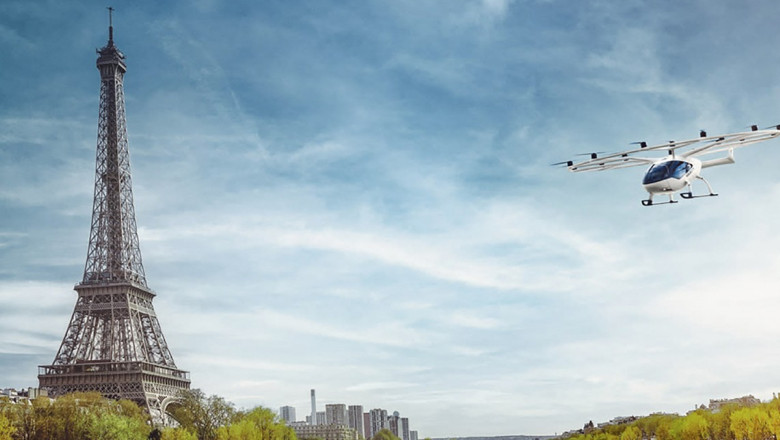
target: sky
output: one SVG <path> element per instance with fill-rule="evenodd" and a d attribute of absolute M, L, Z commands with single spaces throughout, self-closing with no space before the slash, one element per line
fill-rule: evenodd
<path fill-rule="evenodd" d="M 154 307 L 178 367 L 191 372 L 192 386 L 226 398 L 240 408 L 295 406 L 300 420 L 309 412 L 309 389 L 317 389 L 319 411 L 333 402 L 398 411 L 422 437 L 559 433 L 618 416 L 687 411 L 712 399 L 752 395 L 767 401 L 780 389 L 780 296 L 780 176 L 780 142 L 775 140 L 738 150 L 735 165 L 704 170 L 718 196 L 643 208 L 642 168 L 576 174 L 549 164 L 596 151 L 619 152 L 638 140 L 653 143 L 695 138 L 701 128 L 713 135 L 780 123 L 780 64 L 777 25 L 780 3 L 772 0 L 609 1 L 541 0 L 151 1 L 114 1 L 114 42 L 126 54 L 125 96 L 136 215 L 147 283 L 157 294 Z M 76 302 L 74 286 L 83 276 L 91 216 L 99 93 L 95 49 L 107 44 L 107 4 L 98 1 L 0 1 L 0 388 L 37 386 L 37 366 L 52 363 Z"/>

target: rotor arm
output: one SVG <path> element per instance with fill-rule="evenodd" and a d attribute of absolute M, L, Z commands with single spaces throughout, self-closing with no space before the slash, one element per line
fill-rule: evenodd
<path fill-rule="evenodd" d="M 728 156 L 726 157 L 704 161 L 701 162 L 701 167 L 704 168 L 715 166 L 731 164 L 735 163 L 734 152 L 733 148 L 728 150 Z"/>
<path fill-rule="evenodd" d="M 573 172 L 603 171 L 605 170 L 625 168 L 653 164 L 657 159 L 642 157 L 635 157 L 624 155 L 618 155 L 616 156 L 588 160 L 568 166 L 568 169 Z"/>

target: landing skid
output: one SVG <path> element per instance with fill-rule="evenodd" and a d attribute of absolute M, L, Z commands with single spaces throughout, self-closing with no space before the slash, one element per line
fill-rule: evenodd
<path fill-rule="evenodd" d="M 690 191 L 688 192 L 680 193 L 680 197 L 684 199 L 689 199 L 705 197 L 709 197 L 718 196 L 718 194 L 714 193 L 698 195 L 693 195 Z"/>
<path fill-rule="evenodd" d="M 641 200 L 642 205 L 645 206 L 653 206 L 667 204 L 674 204 L 679 203 L 678 201 L 671 199 L 669 201 L 661 202 L 655 202 L 651 199 L 644 199 L 646 200 Z"/>

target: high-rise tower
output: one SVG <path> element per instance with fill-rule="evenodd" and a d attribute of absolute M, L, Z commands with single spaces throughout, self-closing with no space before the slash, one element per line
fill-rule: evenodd
<path fill-rule="evenodd" d="M 315 393 L 315 389 L 311 389 L 311 415 L 310 424 L 313 425 L 317 425 L 316 400 Z"/>
<path fill-rule="evenodd" d="M 48 390 L 51 397 L 77 391 L 98 391 L 107 397 L 130 399 L 146 407 L 155 422 L 163 422 L 166 405 L 176 398 L 177 392 L 190 387 L 189 373 L 177 368 L 166 342 L 152 304 L 155 293 L 148 287 L 142 263 L 134 211 L 123 95 L 123 78 L 126 71 L 124 56 L 114 45 L 112 23 L 110 20 L 108 44 L 98 51 L 97 65 L 101 79 L 94 200 L 89 244 L 83 279 L 74 288 L 78 295 L 74 311 L 61 345 L 52 364 L 38 367 L 40 387 Z"/>

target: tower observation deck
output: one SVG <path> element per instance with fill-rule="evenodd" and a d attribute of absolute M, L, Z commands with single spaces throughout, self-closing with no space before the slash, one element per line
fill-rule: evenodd
<path fill-rule="evenodd" d="M 190 388 L 189 373 L 177 368 L 164 337 L 152 303 L 155 293 L 148 287 L 142 263 L 134 211 L 124 103 L 123 81 L 126 68 L 124 55 L 113 43 L 113 26 L 110 20 L 108 44 L 98 51 L 97 66 L 101 79 L 94 195 L 90 236 L 83 280 L 74 287 L 78 295 L 75 308 L 61 344 L 52 364 L 39 367 L 39 386 L 48 390 L 50 397 L 78 391 L 97 391 L 110 398 L 132 400 L 147 409 L 155 423 L 164 423 L 166 406 L 175 400 L 179 391 Z"/>

